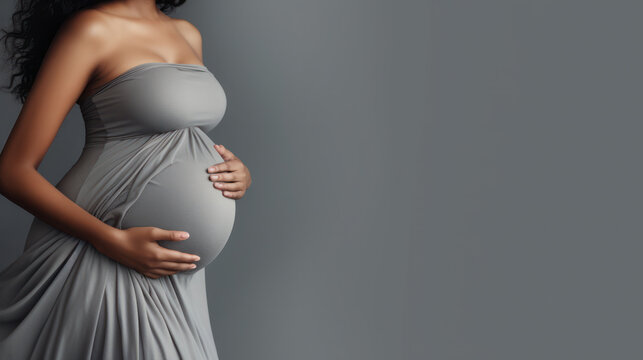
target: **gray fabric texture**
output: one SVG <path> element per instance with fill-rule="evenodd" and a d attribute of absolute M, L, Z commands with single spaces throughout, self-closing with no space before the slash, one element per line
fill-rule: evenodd
<path fill-rule="evenodd" d="M 77 161 L 55 187 L 80 206 L 109 225 L 123 229 L 136 226 L 155 226 L 170 230 L 183 230 L 191 234 L 184 242 L 160 241 L 160 245 L 201 256 L 196 269 L 153 280 L 103 255 L 87 242 L 60 231 L 35 217 L 28 233 L 23 254 L 0 272 L 0 359 L 218 359 L 207 304 L 204 269 L 223 249 L 232 231 L 235 215 L 235 200 L 224 197 L 208 178 L 207 167 L 223 161 L 206 132 L 216 128 L 226 111 L 226 96 L 216 77 L 203 65 L 148 62 L 135 66 L 105 84 L 79 104 L 86 125 L 86 143 Z"/>

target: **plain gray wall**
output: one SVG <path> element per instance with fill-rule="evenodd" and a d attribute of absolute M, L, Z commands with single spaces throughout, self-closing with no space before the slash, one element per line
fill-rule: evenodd
<path fill-rule="evenodd" d="M 234 232 L 224 250 L 206 270 L 215 339 L 221 360 L 434 359 L 500 360 L 559 359 L 631 359 L 643 357 L 643 293 L 640 283 L 643 265 L 641 133 L 641 5 L 631 1 L 413 1 L 267 0 L 223 2 L 191 0 L 173 15 L 193 21 L 204 36 L 204 61 L 225 88 L 229 103 L 223 122 L 209 135 L 236 153 L 252 171 L 253 185 L 238 205 Z M 76 160 L 83 144 L 83 126 L 78 109 L 74 107 L 39 170 L 55 183 Z M 2 197 L 2 264 L 8 264 L 20 251 L 32 216 Z M 0 131 L 3 143 L 20 109 L 14 99 L 2 93 Z M 5 2 L 0 7 L 5 21 L 11 9 Z"/>

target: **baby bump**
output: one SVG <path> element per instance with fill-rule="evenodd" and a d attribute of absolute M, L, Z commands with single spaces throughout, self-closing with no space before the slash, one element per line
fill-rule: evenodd
<path fill-rule="evenodd" d="M 179 241 L 159 240 L 159 245 L 179 251 L 198 255 L 201 259 L 196 263 L 197 268 L 189 271 L 198 271 L 214 260 L 224 247 L 232 231 L 235 215 L 235 200 L 223 196 L 221 191 L 213 187 L 213 182 L 208 179 L 209 175 L 205 170 L 210 166 L 223 160 L 206 153 L 198 159 L 177 160 L 150 179 L 140 195 L 124 216 L 122 224 L 122 229 L 140 226 L 153 226 L 168 230 L 186 231 L 191 235 L 188 239 Z"/>

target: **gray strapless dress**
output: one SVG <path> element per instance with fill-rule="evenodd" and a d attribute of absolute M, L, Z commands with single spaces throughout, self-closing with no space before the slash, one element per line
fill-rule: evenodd
<path fill-rule="evenodd" d="M 154 226 L 170 230 L 187 230 L 191 236 L 185 241 L 160 241 L 160 245 L 201 256 L 196 269 L 153 280 L 103 255 L 87 242 L 60 231 L 35 217 L 28 233 L 23 253 L 0 273 L 0 359 L 155 359 L 218 359 L 208 311 L 204 267 L 214 260 L 226 243 L 232 231 L 235 215 L 235 200 L 224 197 L 208 178 L 207 167 L 223 161 L 206 133 L 218 125 L 226 111 L 226 96 L 219 82 L 205 66 L 195 64 L 151 63 L 138 64 L 105 84 L 79 104 L 86 128 L 85 146 L 77 161 L 55 187 L 80 206 L 109 225 L 123 229 L 136 226 Z"/>

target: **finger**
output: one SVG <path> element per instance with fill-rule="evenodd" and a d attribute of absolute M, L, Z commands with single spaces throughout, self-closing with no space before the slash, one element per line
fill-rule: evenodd
<path fill-rule="evenodd" d="M 160 269 L 175 271 L 184 271 L 191 270 L 195 268 L 196 268 L 196 264 L 188 263 L 180 263 L 168 261 L 162 261 L 156 266 Z"/>
<path fill-rule="evenodd" d="M 224 190 L 237 191 L 244 189 L 243 183 L 239 182 L 216 182 L 212 185 L 216 188 L 220 190 Z"/>
<path fill-rule="evenodd" d="M 177 271 L 168 270 L 162 269 L 155 269 L 151 271 L 151 273 L 160 277 L 163 276 L 167 276 L 175 274 Z"/>
<path fill-rule="evenodd" d="M 220 173 L 209 175 L 209 180 L 214 181 L 224 181 L 228 182 L 233 181 L 239 181 L 240 176 L 238 172 L 220 172 Z"/>
<path fill-rule="evenodd" d="M 141 273 L 145 276 L 153 279 L 156 279 L 161 276 L 154 274 L 150 272 L 143 272 L 145 273 Z"/>
<path fill-rule="evenodd" d="M 185 231 L 179 231 L 167 230 L 159 228 L 155 228 L 153 232 L 153 240 L 158 241 L 162 240 L 179 241 L 185 240 L 189 237 L 189 233 Z"/>
<path fill-rule="evenodd" d="M 209 173 L 216 173 L 226 171 L 233 171 L 234 169 L 230 163 L 226 161 L 227 162 L 218 163 L 208 168 L 207 171 Z"/>
<path fill-rule="evenodd" d="M 244 196 L 245 191 L 241 190 L 243 191 L 223 191 L 222 194 L 227 197 L 234 199 L 239 199 Z"/>
<path fill-rule="evenodd" d="M 214 148 L 217 150 L 224 160 L 231 160 L 236 158 L 236 156 L 229 150 L 222 145 L 220 144 L 213 144 Z"/>
<path fill-rule="evenodd" d="M 159 245 L 160 249 L 161 248 L 159 256 L 159 261 L 165 261 L 185 263 L 190 263 L 201 260 L 199 256 L 195 254 L 191 254 L 182 252 L 175 250 L 169 249 Z"/>

